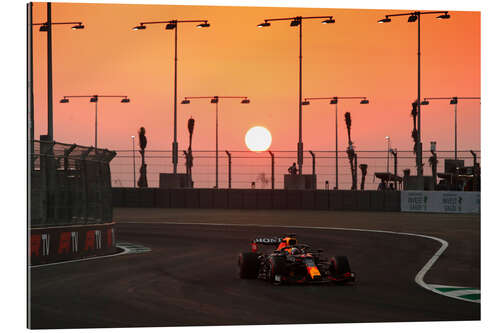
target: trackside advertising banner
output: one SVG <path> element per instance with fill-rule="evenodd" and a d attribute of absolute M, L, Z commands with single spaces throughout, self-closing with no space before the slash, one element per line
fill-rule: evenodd
<path fill-rule="evenodd" d="M 448 213 L 480 213 L 480 192 L 443 191 L 401 191 L 401 211 L 406 212 L 425 212 Z"/>

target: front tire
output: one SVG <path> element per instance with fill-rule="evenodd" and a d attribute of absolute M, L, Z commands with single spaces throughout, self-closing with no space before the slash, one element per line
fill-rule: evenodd
<path fill-rule="evenodd" d="M 256 279 L 258 274 L 259 267 L 258 254 L 251 252 L 246 253 L 240 253 L 238 258 L 239 274 L 240 278 L 245 279 Z"/>
<path fill-rule="evenodd" d="M 351 271 L 350 266 L 348 260 L 346 256 L 335 256 L 331 258 L 330 269 L 330 271 L 331 275 L 335 276 L 342 275 L 346 273 L 350 273 Z"/>

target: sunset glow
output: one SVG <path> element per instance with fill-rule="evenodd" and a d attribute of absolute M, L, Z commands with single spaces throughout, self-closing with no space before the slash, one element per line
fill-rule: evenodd
<path fill-rule="evenodd" d="M 386 135 L 391 137 L 391 147 L 401 152 L 400 169 L 414 168 L 411 105 L 417 96 L 417 24 L 396 16 L 387 24 L 376 23 L 386 15 L 409 11 L 404 9 L 393 10 L 203 6 L 54 3 L 51 8 L 54 22 L 82 22 L 84 29 L 73 30 L 64 25 L 54 27 L 52 35 L 53 73 L 53 127 L 55 141 L 93 145 L 95 138 L 94 105 L 85 100 L 71 101 L 68 105 L 57 102 L 66 95 L 128 95 L 130 104 L 110 99 L 98 101 L 98 143 L 100 147 L 118 151 L 131 151 L 130 137 L 142 126 L 148 131 L 148 151 L 157 151 L 159 156 L 150 162 L 148 172 L 158 181 L 158 172 L 173 172 L 172 152 L 175 138 L 178 144 L 180 171 L 190 139 L 186 124 L 191 117 L 196 121 L 191 147 L 192 151 L 214 151 L 218 144 L 219 151 L 249 151 L 242 137 L 255 124 L 264 124 L 272 134 L 277 172 L 284 173 L 298 157 L 299 136 L 303 144 L 305 172 L 312 172 L 312 152 L 318 152 L 316 171 L 322 174 L 317 182 L 332 181 L 335 170 L 334 151 L 337 145 L 340 159 L 345 159 L 348 137 L 344 114 L 349 111 L 352 122 L 351 135 L 356 151 L 379 151 L 382 157 L 387 148 Z M 449 11 L 450 19 L 441 20 L 433 15 L 423 15 L 421 22 L 421 98 L 447 96 L 481 96 L 480 12 Z M 428 151 L 432 140 L 439 151 L 454 151 L 454 106 L 446 102 L 433 100 L 421 108 L 422 149 Z M 47 133 L 47 34 L 34 27 L 34 137 Z M 457 148 L 470 158 L 469 150 L 480 150 L 481 104 L 479 100 L 460 100 L 457 113 Z M 299 112 L 299 28 L 286 21 L 274 21 L 262 28 L 257 27 L 267 19 L 297 17 L 331 17 L 334 24 L 322 24 L 323 18 L 304 21 L 302 25 L 302 97 L 312 101 Z M 196 154 L 192 173 L 198 186 L 214 186 L 215 160 L 198 158 Z M 266 169 L 267 161 L 246 159 L 234 154 L 232 163 L 246 162 L 238 168 L 256 168 L 240 172 L 249 178 L 238 182 L 249 184 L 253 173 Z M 175 31 L 165 24 L 152 24 L 143 29 L 132 30 L 143 22 L 163 22 L 168 20 L 189 21 L 178 25 L 178 67 L 175 75 Z M 242 104 L 239 99 L 224 100 L 215 105 L 208 100 L 181 103 L 188 96 L 247 96 L 251 103 Z M 131 167 L 117 160 L 112 165 L 118 186 L 125 176 L 132 184 Z M 386 169 L 387 162 L 378 159 L 364 160 L 360 153 L 360 162 L 369 164 L 369 174 Z M 314 100 L 334 96 L 365 96 L 370 103 L 363 105 L 357 100 L 340 99 L 334 106 L 329 100 Z M 43 22 L 47 19 L 45 3 L 34 3 L 34 22 Z M 348 173 L 340 174 L 340 182 L 349 183 Z M 198 28 L 199 22 L 189 20 L 205 20 L 209 26 Z M 227 172 L 225 163 L 220 162 L 220 173 Z M 340 168 L 348 167 L 346 160 L 340 160 Z M 174 118 L 178 126 L 175 135 Z"/>
<path fill-rule="evenodd" d="M 255 126 L 248 130 L 245 136 L 245 143 L 249 150 L 254 151 L 263 151 L 267 150 L 270 146 L 272 141 L 272 137 L 270 132 L 264 127 L 260 126 Z"/>
<path fill-rule="evenodd" d="M 416 24 L 395 18 L 389 24 L 377 24 L 378 20 L 388 13 L 397 13 L 405 10 L 390 10 L 238 7 L 54 3 L 52 7 L 53 21 L 82 21 L 86 29 L 76 30 L 63 26 L 53 28 L 54 102 L 66 95 L 109 94 L 128 95 L 131 101 L 128 105 L 105 99 L 99 106 L 100 146 L 112 149 L 129 149 L 129 137 L 142 125 L 147 129 L 150 149 L 170 149 L 173 135 L 174 34 L 163 25 L 150 26 L 142 31 L 132 31 L 133 27 L 144 21 L 179 19 L 207 19 L 211 25 L 203 30 L 188 22 L 179 27 L 178 103 L 185 96 L 228 95 L 248 95 L 253 102 L 242 108 L 234 102 L 226 102 L 220 107 L 221 143 L 224 149 L 243 149 L 242 134 L 255 122 L 265 123 L 273 134 L 275 150 L 296 150 L 298 134 L 298 30 L 287 22 L 273 22 L 270 27 L 262 28 L 256 26 L 266 18 L 295 16 L 333 15 L 335 24 L 325 24 L 313 20 L 303 23 L 303 97 L 346 96 L 368 96 L 370 105 L 360 105 L 355 102 L 339 102 L 339 114 L 349 111 L 352 115 L 354 140 L 359 150 L 384 149 L 386 135 L 390 135 L 393 146 L 399 149 L 412 149 L 410 109 L 417 92 Z M 431 15 L 422 19 L 422 97 L 443 96 L 480 96 L 480 12 L 450 12 L 450 20 L 439 20 Z M 93 105 L 84 100 L 69 104 L 54 103 L 54 137 L 56 141 L 92 145 L 94 138 Z M 303 116 L 303 135 L 304 149 L 332 149 L 333 108 L 326 102 L 317 101 L 308 106 Z M 453 112 L 446 103 L 432 103 L 422 112 L 422 139 L 427 150 L 430 141 L 437 141 L 438 149 L 452 150 L 453 146 Z M 46 34 L 34 27 L 34 46 L 35 138 L 47 131 L 46 48 Z M 201 101 L 188 106 L 178 105 L 178 126 L 183 128 L 191 116 L 196 119 L 196 131 L 193 137 L 193 149 L 213 149 L 215 126 L 213 109 Z M 459 146 L 465 149 L 478 149 L 480 145 L 480 102 L 464 101 L 460 106 L 458 118 Z M 34 3 L 34 22 L 45 22 L 46 10 L 44 3 Z M 348 147 L 345 124 L 339 123 L 339 147 Z M 188 130 L 178 130 L 179 148 L 187 149 Z"/>

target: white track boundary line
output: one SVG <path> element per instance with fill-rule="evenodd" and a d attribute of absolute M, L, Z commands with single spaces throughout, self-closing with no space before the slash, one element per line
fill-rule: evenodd
<path fill-rule="evenodd" d="M 340 230 L 349 231 L 370 232 L 392 234 L 419 237 L 429 239 L 439 242 L 441 246 L 427 262 L 417 274 L 414 280 L 417 284 L 426 289 L 435 293 L 467 302 L 480 303 L 480 300 L 473 300 L 461 298 L 453 295 L 449 295 L 434 288 L 423 280 L 425 275 L 448 247 L 448 242 L 442 239 L 435 237 L 421 234 L 380 230 L 334 227 L 301 226 L 270 225 L 250 224 L 238 224 L 216 223 L 177 222 L 117 222 L 121 224 L 158 224 L 181 225 L 198 225 L 221 226 L 231 226 L 252 227 L 285 228 L 311 229 L 328 230 Z"/>
<path fill-rule="evenodd" d="M 107 255 L 101 256 L 97 256 L 84 258 L 59 262 L 29 266 L 30 269 L 42 267 L 52 266 L 70 263 L 97 259 L 113 257 L 121 255 L 123 255 L 133 252 L 129 249 L 118 245 L 115 246 L 118 247 L 124 251 L 118 253 Z"/>

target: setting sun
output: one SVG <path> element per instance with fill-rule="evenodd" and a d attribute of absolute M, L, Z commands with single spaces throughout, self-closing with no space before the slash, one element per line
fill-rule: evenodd
<path fill-rule="evenodd" d="M 264 127 L 259 126 L 255 126 L 248 130 L 245 137 L 245 142 L 249 150 L 254 151 L 263 151 L 267 150 L 270 146 L 272 141 L 272 137 L 270 132 Z"/>

